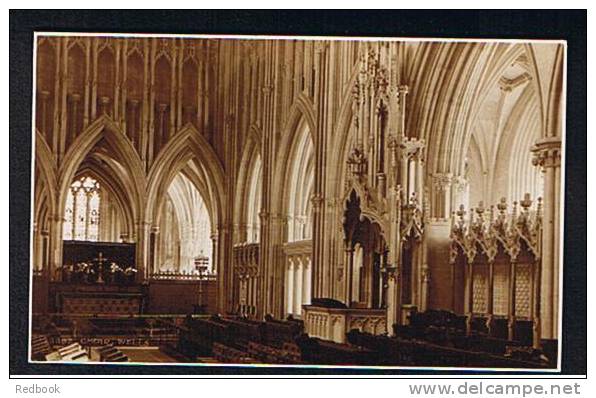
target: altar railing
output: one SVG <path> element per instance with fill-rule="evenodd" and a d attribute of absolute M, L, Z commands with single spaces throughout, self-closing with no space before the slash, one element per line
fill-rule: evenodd
<path fill-rule="evenodd" d="M 164 271 L 157 271 L 150 274 L 150 280 L 167 280 L 190 281 L 197 281 L 201 280 L 205 281 L 212 280 L 216 280 L 216 273 L 205 273 L 201 274 L 196 271 L 173 271 L 168 270 Z"/>

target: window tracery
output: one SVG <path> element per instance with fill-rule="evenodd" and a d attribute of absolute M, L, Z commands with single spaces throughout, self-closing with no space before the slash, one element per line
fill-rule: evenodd
<path fill-rule="evenodd" d="M 63 229 L 63 240 L 99 241 L 100 208 L 101 196 L 100 184 L 94 179 L 88 176 L 84 176 L 73 182 L 67 196 Z"/>

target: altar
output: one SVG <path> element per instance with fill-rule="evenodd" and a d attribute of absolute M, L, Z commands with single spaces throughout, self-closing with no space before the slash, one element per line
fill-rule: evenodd
<path fill-rule="evenodd" d="M 56 279 L 50 285 L 50 297 L 52 297 L 51 311 L 59 314 L 92 316 L 105 315 L 130 315 L 142 313 L 147 300 L 147 287 L 136 282 L 137 271 L 135 265 L 135 244 L 110 242 L 63 241 L 63 265 L 57 271 Z"/>
<path fill-rule="evenodd" d="M 105 242 L 73 241 L 63 241 L 63 264 L 57 271 L 56 279 L 65 282 L 94 284 L 95 283 L 101 284 L 108 283 L 116 284 L 133 283 L 136 278 L 137 270 L 135 264 L 136 245 L 129 243 Z"/>
<path fill-rule="evenodd" d="M 53 304 L 52 312 L 69 315 L 85 315 L 89 316 L 108 315 L 131 315 L 142 314 L 147 301 L 147 290 L 146 286 L 140 284 L 136 284 L 124 286 L 100 284 L 80 284 L 57 282 L 50 283 L 50 294 L 53 299 Z"/>

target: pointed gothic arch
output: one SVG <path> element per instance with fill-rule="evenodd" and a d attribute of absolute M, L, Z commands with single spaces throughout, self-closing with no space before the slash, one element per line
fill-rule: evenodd
<path fill-rule="evenodd" d="M 147 180 L 147 196 L 145 212 L 148 222 L 156 221 L 159 207 L 157 204 L 170 185 L 175 175 L 187 166 L 188 162 L 194 159 L 197 171 L 205 182 L 207 191 L 203 197 L 212 204 L 211 214 L 212 218 L 212 226 L 216 226 L 223 218 L 222 204 L 225 197 L 223 190 L 225 179 L 224 171 L 217 156 L 205 138 L 192 125 L 188 124 L 175 135 L 159 153 L 149 172 Z"/>
<path fill-rule="evenodd" d="M 297 124 L 292 143 L 288 147 L 286 160 L 281 168 L 284 173 L 282 196 L 280 194 L 282 214 L 286 215 L 288 219 L 288 225 L 286 238 L 288 242 L 308 239 L 312 238 L 312 220 L 310 200 L 314 192 L 314 145 L 309 127 L 304 120 Z"/>
<path fill-rule="evenodd" d="M 37 214 L 39 214 L 41 205 L 47 206 L 50 214 L 54 214 L 56 209 L 56 200 L 57 172 L 52 152 L 40 131 L 36 129 L 35 134 L 35 166 L 34 173 L 38 173 L 35 169 L 39 170 L 39 175 L 36 176 L 34 189 L 40 193 L 46 192 L 47 203 L 36 199 L 34 206 L 34 221 L 37 221 Z"/>
<path fill-rule="evenodd" d="M 260 132 L 254 125 L 250 130 L 242 151 L 242 156 L 238 165 L 238 175 L 236 183 L 233 221 L 236 233 L 234 238 L 236 243 L 258 241 L 261 233 L 255 230 L 260 228 L 260 221 L 262 182 L 262 164 Z"/>
<path fill-rule="evenodd" d="M 236 242 L 242 242 L 254 243 L 260 241 L 260 219 L 262 187 L 262 161 L 260 147 L 260 143 L 255 135 L 251 133 L 245 145 L 241 160 L 239 164 L 238 177 L 236 184 L 234 218 L 234 223 L 236 231 Z"/>
<path fill-rule="evenodd" d="M 159 228 L 159 234 L 155 237 L 154 270 L 164 270 L 190 273 L 194 271 L 194 259 L 200 255 L 209 258 L 209 269 L 214 270 L 212 244 L 211 237 L 213 228 L 208 209 L 209 205 L 204 201 L 203 196 L 194 183 L 184 172 L 179 172 L 172 181 L 163 200 L 161 202 L 159 216 L 154 225 Z"/>
<path fill-rule="evenodd" d="M 564 64 L 565 50 L 564 46 L 557 46 L 554 59 L 548 60 L 543 59 L 539 60 L 539 56 L 535 47 L 540 44 L 524 44 L 529 62 L 534 86 L 539 100 L 542 129 L 542 136 L 545 138 L 561 135 L 561 121 L 563 117 L 561 110 L 565 96 L 563 86 L 565 63 Z M 552 69 L 548 70 L 546 77 L 541 71 L 540 64 L 547 64 L 552 62 Z"/>
<path fill-rule="evenodd" d="M 85 176 L 89 176 L 99 182 L 102 191 L 107 192 L 107 196 L 111 202 L 115 205 L 117 214 L 121 215 L 122 217 L 119 223 L 120 229 L 120 233 L 129 236 L 134 233 L 134 212 L 130 198 L 125 187 L 128 186 L 126 181 L 121 179 L 108 164 L 104 162 L 100 162 L 95 159 L 91 161 L 85 161 L 77 171 L 76 175 L 74 176 L 73 181 Z M 119 241 L 120 237 L 116 236 L 109 240 Z M 104 214 L 100 214 L 100 219 L 104 218 Z"/>
<path fill-rule="evenodd" d="M 111 149 L 115 151 L 118 161 L 121 162 L 127 173 L 129 173 L 133 183 L 130 190 L 132 207 L 136 218 L 141 217 L 139 213 L 143 210 L 142 201 L 143 195 L 142 191 L 145 186 L 145 176 L 141 160 L 131 143 L 108 116 L 102 115 L 78 136 L 68 150 L 61 163 L 59 173 L 58 214 L 63 214 L 67 192 L 79 166 L 101 140 L 105 138 Z"/>
<path fill-rule="evenodd" d="M 288 116 L 284 125 L 278 147 L 280 150 L 279 165 L 274 172 L 274 186 L 285 188 L 287 184 L 285 183 L 288 173 L 290 158 L 292 156 L 293 146 L 298 137 L 305 130 L 314 146 L 315 141 L 316 125 L 316 119 L 313 104 L 304 94 L 300 94 L 297 99 L 288 112 Z M 281 212 L 284 207 L 284 200 L 274 202 L 274 206 Z"/>

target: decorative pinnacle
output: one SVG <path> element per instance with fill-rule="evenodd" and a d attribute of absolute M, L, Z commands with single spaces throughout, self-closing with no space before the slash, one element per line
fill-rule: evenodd
<path fill-rule="evenodd" d="M 462 222 L 466 213 L 465 209 L 463 204 L 461 204 L 458 211 L 455 213 Z"/>
<path fill-rule="evenodd" d="M 530 198 L 530 194 L 528 193 L 527 192 L 524 196 L 524 198 L 521 202 L 520 200 L 520 204 L 522 207 L 524 212 L 527 212 L 532 204 L 532 200 Z"/>
<path fill-rule="evenodd" d="M 477 208 L 476 207 L 476 211 L 481 218 L 485 210 L 483 201 L 480 201 Z"/>
<path fill-rule="evenodd" d="M 501 215 L 504 215 L 507 209 L 507 202 L 505 197 L 502 197 L 497 205 L 497 208 Z"/>

